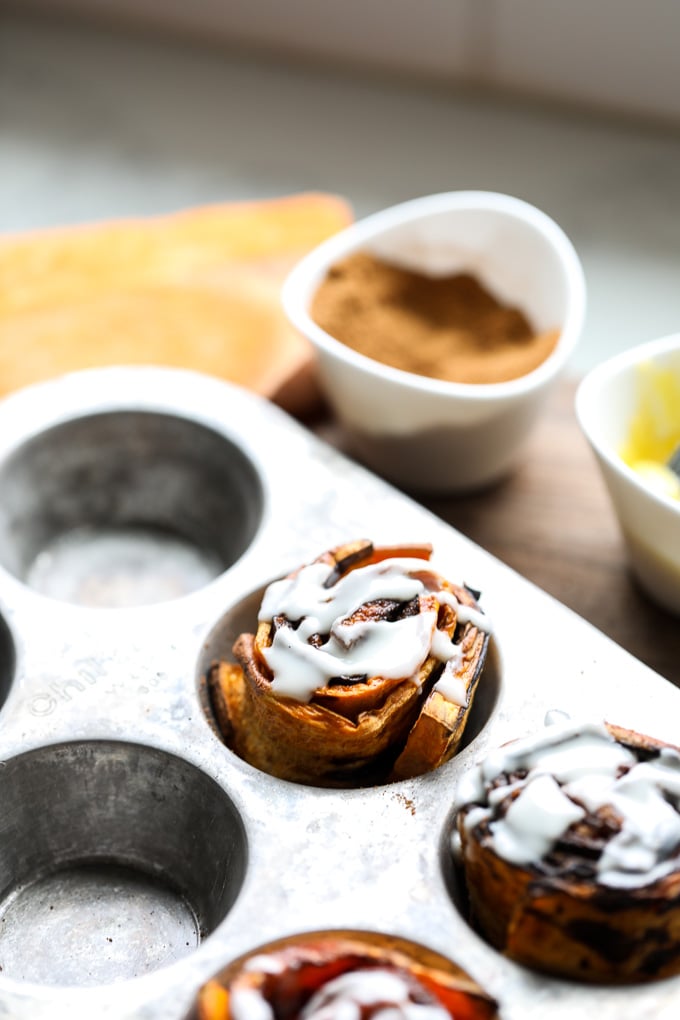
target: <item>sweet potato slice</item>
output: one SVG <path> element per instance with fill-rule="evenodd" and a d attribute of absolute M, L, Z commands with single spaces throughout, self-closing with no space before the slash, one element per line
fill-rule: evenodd
<path fill-rule="evenodd" d="M 336 676 L 313 692 L 307 702 L 277 692 L 266 657 L 278 627 L 296 628 L 300 623 L 277 616 L 260 621 L 255 634 L 241 634 L 232 648 L 237 664 L 216 666 L 208 679 L 216 714 L 226 743 L 250 764 L 282 779 L 327 786 L 367 785 L 418 774 L 440 764 L 454 753 L 462 734 L 472 696 L 483 665 L 488 635 L 469 623 L 459 627 L 454 607 L 440 597 L 442 590 L 474 609 L 477 605 L 471 594 L 436 574 L 428 564 L 432 546 L 424 544 L 374 548 L 371 542 L 362 538 L 323 553 L 316 562 L 328 564 L 331 569 L 323 587 L 331 590 L 342 578 L 361 567 L 405 558 L 423 561 L 423 568 L 409 571 L 422 590 L 418 597 L 410 600 L 370 599 L 343 618 L 345 624 L 369 626 L 423 613 L 442 638 L 453 640 L 457 630 L 461 645 L 460 679 L 467 693 L 467 705 L 454 705 L 438 692 L 431 693 L 444 663 L 433 653 L 427 654 L 415 675 Z M 432 748 L 428 743 L 428 728 L 432 728 Z M 392 765 L 404 754 L 396 773 Z M 328 636 L 318 635 L 319 648 Z"/>
<path fill-rule="evenodd" d="M 437 768 L 446 762 L 455 754 L 462 739 L 465 728 L 486 657 L 489 634 L 468 621 L 461 629 L 463 634 L 459 639 L 462 650 L 462 661 L 456 672 L 464 690 L 464 704 L 457 704 L 435 688 L 429 694 L 407 738 L 405 746 L 395 763 L 391 775 L 394 780 L 422 774 Z M 469 591 L 454 585 L 453 590 L 459 602 L 473 608 L 476 603 Z"/>
<path fill-rule="evenodd" d="M 350 780 L 370 782 L 381 773 L 382 757 L 389 750 L 392 742 L 404 739 L 418 705 L 418 688 L 410 679 L 395 683 L 377 710 L 361 712 L 356 722 L 323 706 L 278 696 L 271 691 L 254 652 L 254 637 L 246 634 L 239 638 L 233 648 L 241 666 L 221 666 L 213 676 L 218 686 L 217 698 L 227 706 L 229 731 L 234 735 L 226 740 L 236 753 L 257 768 L 279 778 L 316 785 L 343 786 Z M 366 695 L 369 685 L 359 685 L 358 696 Z M 380 678 L 375 678 L 374 685 L 379 686 Z"/>
<path fill-rule="evenodd" d="M 168 215 L 46 230 L 0 238 L 0 394 L 71 371 L 109 365 L 163 365 L 209 373 L 257 391 L 294 413 L 306 414 L 318 399 L 314 355 L 307 341 L 287 323 L 278 298 L 283 278 L 301 256 L 352 221 L 349 206 L 337 196 L 310 193 L 254 202 L 239 202 L 200 207 Z"/>

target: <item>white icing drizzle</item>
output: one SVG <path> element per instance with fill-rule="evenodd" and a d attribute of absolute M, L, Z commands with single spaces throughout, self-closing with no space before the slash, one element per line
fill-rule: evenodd
<path fill-rule="evenodd" d="M 449 604 L 456 612 L 459 623 L 463 624 L 469 622 L 473 624 L 476 628 L 486 633 L 491 633 L 492 628 L 489 617 L 480 611 L 470 606 L 458 602 L 453 593 L 446 591 L 442 591 L 438 593 L 442 604 Z"/>
<path fill-rule="evenodd" d="M 491 624 L 489 618 L 479 610 L 467 605 L 459 604 L 458 621 L 462 624 L 470 622 L 478 629 L 484 632 L 491 633 Z"/>
<path fill-rule="evenodd" d="M 230 994 L 230 1012 L 233 1020 L 274 1020 L 274 1012 L 271 1006 L 258 990 L 247 988 L 236 988 Z"/>
<path fill-rule="evenodd" d="M 502 821 L 491 824 L 490 830 L 493 834 L 494 848 L 499 855 L 513 863 L 524 864 L 543 857 L 569 825 L 585 817 L 585 811 L 563 794 L 558 784 L 551 776 L 539 774 L 525 785 L 517 797 L 513 800 Z"/>
<path fill-rule="evenodd" d="M 636 755 L 616 741 L 603 725 L 552 718 L 550 725 L 541 733 L 496 750 L 461 779 L 457 797 L 458 805 L 477 805 L 467 812 L 464 824 L 467 832 L 483 822 L 488 822 L 489 842 L 497 854 L 510 862 L 523 865 L 540 862 L 574 823 L 609 805 L 620 820 L 620 829 L 606 844 L 596 864 L 597 880 L 603 885 L 619 888 L 634 888 L 647 885 L 680 867 L 680 754 L 669 748 L 647 762 L 639 762 Z M 527 769 L 527 777 L 490 788 L 495 779 Z M 519 790 L 504 814 L 498 814 L 497 806 Z"/>
<path fill-rule="evenodd" d="M 448 1011 L 438 1003 L 413 1003 L 409 985 L 399 973 L 379 968 L 371 968 L 347 972 L 328 982 L 312 996 L 300 1014 L 300 1020 L 360 1020 L 362 1007 L 379 1007 L 372 1012 L 375 1020 L 451 1020 Z"/>
<path fill-rule="evenodd" d="M 466 707 L 468 702 L 468 692 L 463 679 L 454 672 L 459 666 L 462 660 L 462 655 L 459 647 L 451 643 L 451 647 L 459 653 L 451 658 L 446 664 L 439 679 L 435 684 L 433 689 L 437 691 L 453 704 L 462 707 Z"/>
<path fill-rule="evenodd" d="M 452 671 L 461 660 L 462 650 L 443 632 L 438 630 L 436 608 L 394 621 L 376 620 L 345 621 L 364 604 L 379 599 L 407 602 L 424 594 L 434 594 L 439 603 L 451 605 L 460 620 L 471 619 L 474 624 L 489 629 L 484 616 L 460 604 L 451 591 L 440 589 L 440 580 L 426 561 L 413 557 L 395 557 L 352 570 L 330 587 L 324 587 L 335 568 L 329 563 L 314 563 L 304 567 L 295 574 L 270 585 L 264 593 L 259 616 L 260 622 L 270 622 L 280 614 L 293 623 L 301 621 L 297 627 L 282 626 L 276 630 L 270 646 L 261 652 L 272 674 L 272 688 L 277 694 L 308 702 L 315 691 L 326 686 L 332 677 L 379 676 L 389 679 L 407 678 L 417 683 L 420 668 L 429 655 L 453 667 L 438 681 L 439 692 L 457 704 L 466 704 L 465 686 Z M 308 643 L 314 634 L 328 634 L 329 638 L 321 648 Z"/>
<path fill-rule="evenodd" d="M 251 972 L 266 973 L 275 975 L 283 973 L 285 967 L 281 959 L 274 955 L 263 953 L 252 956 L 244 963 L 243 967 L 244 971 Z"/>
<path fill-rule="evenodd" d="M 335 567 L 326 563 L 314 563 L 304 567 L 294 575 L 271 584 L 264 594 L 259 619 L 270 622 L 275 615 L 282 614 L 292 621 L 313 615 L 318 621 L 322 632 L 328 631 L 335 620 L 347 615 L 364 603 L 381 598 L 408 601 L 427 590 L 421 578 L 425 575 L 435 578 L 426 561 L 415 558 L 393 558 L 352 570 L 340 578 L 337 583 L 328 588 L 323 587 Z"/>
<path fill-rule="evenodd" d="M 271 645 L 263 654 L 273 674 L 272 687 L 279 693 L 305 702 L 333 676 L 379 675 L 387 679 L 411 678 L 416 683 L 418 671 L 427 656 L 436 624 L 436 612 L 426 612 L 394 622 L 374 621 L 369 625 L 356 623 L 356 639 L 348 644 L 338 638 L 337 629 L 333 630 L 327 643 L 321 648 L 308 644 L 307 639 L 320 631 L 316 621 L 308 618 L 295 630 L 284 626 L 277 631 Z M 345 631 L 354 630 L 346 626 Z"/>

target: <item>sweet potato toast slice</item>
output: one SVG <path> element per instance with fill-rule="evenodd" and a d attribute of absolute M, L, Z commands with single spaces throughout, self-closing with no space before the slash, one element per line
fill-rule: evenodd
<path fill-rule="evenodd" d="M 201 371 L 240 384 L 280 403 L 293 413 L 306 413 L 318 399 L 313 354 L 306 340 L 289 325 L 280 306 L 279 289 L 287 273 L 301 256 L 351 221 L 350 207 L 336 196 L 310 193 L 268 200 L 199 207 L 168 215 L 41 231 L 0 238 L 0 394 L 70 371 L 108 365 L 161 365 Z"/>

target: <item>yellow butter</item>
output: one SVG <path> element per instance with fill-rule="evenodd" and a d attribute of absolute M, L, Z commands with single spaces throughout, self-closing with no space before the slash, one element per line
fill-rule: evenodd
<path fill-rule="evenodd" d="M 656 460 L 664 463 L 680 442 L 680 376 L 671 370 L 660 368 L 649 362 L 640 364 L 637 371 L 638 385 L 638 401 L 636 410 L 631 420 L 628 435 L 621 452 L 623 459 L 631 466 L 635 460 Z"/>
<path fill-rule="evenodd" d="M 669 369 L 661 368 L 648 361 L 638 366 L 638 400 L 636 409 L 631 419 L 627 437 L 620 451 L 621 458 L 639 475 L 646 485 L 664 495 L 680 500 L 680 480 L 666 465 L 667 460 L 680 444 L 680 375 Z"/>

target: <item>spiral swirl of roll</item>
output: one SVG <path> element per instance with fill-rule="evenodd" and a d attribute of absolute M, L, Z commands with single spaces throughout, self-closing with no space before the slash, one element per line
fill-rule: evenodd
<path fill-rule="evenodd" d="M 460 742 L 484 663 L 490 628 L 471 591 L 446 579 L 430 567 L 431 546 L 376 547 L 362 539 L 333 549 L 268 587 L 263 595 L 256 632 L 241 634 L 232 648 L 236 663 L 218 663 L 210 673 L 209 686 L 217 720 L 227 745 L 250 764 L 280 778 L 321 786 L 367 785 L 420 775 L 450 759 Z"/>
<path fill-rule="evenodd" d="M 470 899 L 472 921 L 489 941 L 519 963 L 559 976 L 594 982 L 641 982 L 680 973 L 680 750 L 653 739 L 613 725 L 560 719 L 538 734 L 506 744 L 470 771 L 459 784 L 454 850 L 463 870 Z"/>

